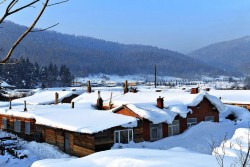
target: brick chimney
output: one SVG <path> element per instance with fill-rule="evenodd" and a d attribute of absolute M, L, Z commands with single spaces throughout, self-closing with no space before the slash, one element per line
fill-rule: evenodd
<path fill-rule="evenodd" d="M 100 95 L 100 91 L 98 91 L 98 94 L 97 105 L 96 105 L 98 110 L 102 110 L 103 108 L 103 101 Z"/>
<path fill-rule="evenodd" d="M 159 96 L 159 98 L 157 98 L 157 107 L 163 109 L 164 107 L 164 102 L 163 97 Z"/>
<path fill-rule="evenodd" d="M 88 93 L 91 93 L 91 86 L 90 81 L 88 81 L 88 85 L 87 90 Z"/>
<path fill-rule="evenodd" d="M 124 94 L 128 93 L 129 89 L 128 88 L 128 81 L 126 80 L 124 84 Z"/>
<path fill-rule="evenodd" d="M 191 94 L 198 94 L 199 92 L 199 88 L 192 88 L 191 90 Z"/>
<path fill-rule="evenodd" d="M 56 91 L 55 96 L 55 100 L 54 104 L 58 104 L 59 102 L 59 95 Z"/>

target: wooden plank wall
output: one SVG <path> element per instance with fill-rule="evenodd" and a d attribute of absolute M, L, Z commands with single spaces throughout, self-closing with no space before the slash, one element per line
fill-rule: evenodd
<path fill-rule="evenodd" d="M 0 115 L 0 127 L 2 127 L 2 117 L 7 118 L 7 131 L 14 133 L 23 138 L 30 140 L 34 140 L 33 135 L 41 134 L 41 139 L 38 141 L 43 141 L 50 144 L 57 146 L 60 150 L 65 151 L 64 141 L 66 132 L 69 136 L 70 151 L 68 152 L 69 154 L 81 157 L 91 154 L 95 152 L 109 149 L 113 146 L 114 142 L 114 131 L 119 130 L 128 129 L 121 127 L 116 127 L 94 134 L 85 134 L 74 132 L 64 130 L 46 126 L 42 125 L 36 125 L 34 119 L 30 119 L 18 117 L 9 116 L 5 115 Z M 143 127 L 142 122 L 139 122 L 137 127 L 133 128 L 134 136 L 134 141 L 139 142 L 143 141 Z M 14 121 L 17 119 L 21 121 L 21 132 L 19 133 L 14 132 Z M 25 135 L 25 122 L 29 121 L 31 126 L 30 135 Z"/>
<path fill-rule="evenodd" d="M 80 157 L 85 156 L 91 154 L 95 152 L 95 139 L 93 135 L 87 134 L 74 133 L 72 136 L 73 140 L 72 144 L 70 139 L 70 147 L 73 148 L 72 150 L 74 154 L 75 155 Z"/>
<path fill-rule="evenodd" d="M 95 140 L 93 136 L 88 134 L 82 134 L 74 132 L 68 131 L 62 129 L 58 129 L 41 125 L 37 125 L 37 130 L 41 131 L 43 134 L 43 139 L 45 142 L 56 146 L 61 150 L 65 152 L 64 144 L 64 137 L 66 133 L 70 136 L 69 137 L 70 151 L 66 153 L 80 157 L 82 157 L 91 154 L 95 152 Z"/>
<path fill-rule="evenodd" d="M 33 135 L 35 131 L 35 124 L 36 120 L 31 118 L 27 118 L 17 117 L 5 115 L 0 115 L 0 125 L 1 129 L 15 134 L 18 135 L 18 136 L 30 141 L 31 140 L 33 140 Z M 15 132 L 14 129 L 14 124 L 15 120 L 19 120 L 21 124 L 21 126 L 20 133 Z M 25 133 L 25 122 L 30 122 L 30 135 L 26 134 Z M 7 129 L 4 129 L 3 128 L 2 121 L 3 118 L 7 118 Z"/>

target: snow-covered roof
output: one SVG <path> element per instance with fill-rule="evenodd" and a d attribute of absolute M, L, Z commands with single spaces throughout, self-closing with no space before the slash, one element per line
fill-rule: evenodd
<path fill-rule="evenodd" d="M 13 103 L 21 103 L 23 104 L 25 100 L 27 104 L 53 104 L 55 100 L 55 93 L 57 92 L 59 96 L 59 102 L 61 102 L 64 98 L 69 97 L 74 94 L 79 94 L 83 92 L 84 91 L 76 91 L 57 89 L 59 90 L 41 90 L 34 94 L 34 95 L 26 97 L 13 100 Z"/>
<path fill-rule="evenodd" d="M 95 104 L 98 97 L 98 91 L 94 91 L 96 92 L 88 93 L 86 92 L 73 99 L 72 102 L 79 103 L 87 103 L 85 102 Z M 115 90 L 109 89 L 105 90 L 104 90 L 100 92 L 100 95 L 103 100 L 108 102 L 109 101 L 111 97 L 111 92 L 112 94 L 112 99 L 118 96 L 123 96 L 123 93 L 124 92 Z"/>
<path fill-rule="evenodd" d="M 0 114 L 15 116 L 18 116 L 26 118 L 32 118 L 36 119 L 36 124 L 39 124 L 67 130 L 72 131 L 91 134 L 108 129 L 112 127 L 120 126 L 127 127 L 133 127 L 137 126 L 137 122 L 136 118 L 131 117 L 117 114 L 107 111 L 100 111 L 93 108 L 88 102 L 84 104 L 77 104 L 73 110 L 69 104 L 47 105 L 28 105 L 27 108 L 28 111 L 26 112 L 23 111 L 23 106 L 14 106 L 11 110 L 7 108 L 0 108 Z"/>
<path fill-rule="evenodd" d="M 11 85 L 4 81 L 0 81 L 0 85 L 1 87 L 14 88 L 16 86 Z"/>
<path fill-rule="evenodd" d="M 215 96 L 219 98 L 220 97 L 221 97 L 221 101 L 224 103 L 231 103 L 246 104 L 250 104 L 250 90 L 210 90 L 209 93 L 210 94 Z"/>
<path fill-rule="evenodd" d="M 220 112 L 225 111 L 226 107 L 219 99 L 214 96 L 209 95 L 204 90 L 197 94 L 191 94 L 187 92 L 181 91 L 170 90 L 166 90 L 161 92 L 150 91 L 146 91 L 135 93 L 128 93 L 122 96 L 118 96 L 112 99 L 112 103 L 117 107 L 119 106 L 126 105 L 130 109 L 140 116 L 153 122 L 154 123 L 158 123 L 163 122 L 172 123 L 177 114 L 184 118 L 186 117 L 188 113 L 193 111 L 188 106 L 197 106 L 205 97 L 214 105 L 215 105 Z M 164 109 L 161 109 L 156 106 L 156 100 L 159 96 L 164 97 Z"/>

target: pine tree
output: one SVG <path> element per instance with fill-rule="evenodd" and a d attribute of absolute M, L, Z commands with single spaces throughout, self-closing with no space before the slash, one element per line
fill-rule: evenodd
<path fill-rule="evenodd" d="M 71 84 L 72 79 L 73 77 L 71 75 L 69 68 L 66 67 L 66 65 L 61 65 L 60 71 L 59 73 L 61 81 L 63 87 L 68 86 L 72 85 Z"/>
<path fill-rule="evenodd" d="M 54 85 L 53 74 L 53 64 L 50 62 L 47 73 L 47 79 L 48 87 L 52 87 Z"/>
<path fill-rule="evenodd" d="M 48 72 L 46 71 L 48 71 L 46 66 L 44 67 L 42 67 L 40 71 L 40 80 L 44 88 L 45 86 L 46 88 L 47 80 Z"/>

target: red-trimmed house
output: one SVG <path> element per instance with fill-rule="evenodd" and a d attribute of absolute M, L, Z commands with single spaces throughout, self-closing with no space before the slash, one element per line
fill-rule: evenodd
<path fill-rule="evenodd" d="M 176 135 L 182 133 L 190 127 L 199 123 L 203 121 L 208 121 L 219 122 L 219 111 L 223 111 L 225 109 L 225 105 L 216 97 L 212 96 L 205 92 L 198 93 L 192 93 L 192 94 L 181 92 L 183 93 L 152 93 L 148 92 L 147 94 L 142 93 L 130 93 L 126 94 L 122 97 L 113 100 L 114 105 L 119 107 L 114 108 L 112 112 L 119 114 L 131 116 L 140 119 L 143 125 L 143 137 L 145 141 L 153 141 L 170 136 Z M 156 103 L 151 101 L 155 98 Z M 166 97 L 164 101 L 163 96 Z"/>

